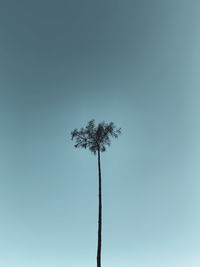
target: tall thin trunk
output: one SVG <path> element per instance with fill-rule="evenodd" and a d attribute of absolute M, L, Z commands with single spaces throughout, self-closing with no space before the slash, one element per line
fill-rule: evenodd
<path fill-rule="evenodd" d="M 97 255 L 97 267 L 101 267 L 101 241 L 102 225 L 102 204 L 101 187 L 101 174 L 100 157 L 100 149 L 98 149 L 98 163 L 99 179 L 99 202 L 98 219 L 98 238 Z"/>

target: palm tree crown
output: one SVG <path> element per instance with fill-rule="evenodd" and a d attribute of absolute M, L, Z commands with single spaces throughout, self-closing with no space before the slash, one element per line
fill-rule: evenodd
<path fill-rule="evenodd" d="M 121 128 L 117 129 L 113 122 L 108 123 L 102 122 L 97 125 L 99 126 L 95 126 L 95 120 L 90 120 L 85 128 L 81 128 L 79 132 L 76 128 L 71 133 L 72 141 L 75 137 L 76 142 L 74 146 L 77 148 L 79 147 L 86 148 L 84 149 L 89 148 L 90 151 L 95 154 L 98 151 L 104 152 L 106 149 L 106 145 L 110 146 L 111 142 L 110 141 L 110 137 L 112 137 L 117 138 L 121 132 Z"/>

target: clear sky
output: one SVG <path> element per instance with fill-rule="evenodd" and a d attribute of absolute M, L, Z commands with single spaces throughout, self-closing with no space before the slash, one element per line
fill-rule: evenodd
<path fill-rule="evenodd" d="M 88 151 L 75 149 L 70 139 L 70 130 L 84 126 L 90 120 L 113 122 L 122 129 L 123 133 L 102 156 L 103 202 L 103 230 L 102 259 L 103 267 L 200 267 L 200 163 L 200 122 L 200 91 L 200 0 L 194 0 L 62 0 L 0 0 L 0 7 L 0 241 L 0 267 L 92 267 L 96 266 L 98 189 L 97 184 L 97 158 Z"/>

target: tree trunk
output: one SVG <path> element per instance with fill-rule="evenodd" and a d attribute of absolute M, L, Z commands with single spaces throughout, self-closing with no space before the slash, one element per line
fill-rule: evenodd
<path fill-rule="evenodd" d="M 101 267 L 101 241 L 102 225 L 102 201 L 101 196 L 102 198 L 101 193 L 101 174 L 100 157 L 100 151 L 98 148 L 98 163 L 99 179 L 99 202 L 98 219 L 98 239 L 97 256 L 97 267 Z"/>

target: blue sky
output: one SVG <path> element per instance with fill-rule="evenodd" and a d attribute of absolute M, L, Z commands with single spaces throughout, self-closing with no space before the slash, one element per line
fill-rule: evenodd
<path fill-rule="evenodd" d="M 102 156 L 103 210 L 103 228 L 102 261 L 103 267 L 148 267 L 171 267 L 200 266 L 199 250 L 200 246 L 200 215 L 199 211 L 200 201 L 199 163 L 200 157 L 199 93 L 200 47 L 199 29 L 200 25 L 200 1 L 173 0 L 129 1 L 110 0 L 104 1 L 49 1 L 45 0 L 27 1 L 1 0 L 0 5 L 0 178 L 0 267 L 91 267 L 96 265 L 98 188 L 97 158 L 88 151 L 75 149 L 70 139 L 71 130 L 85 126 L 89 120 L 95 119 L 97 123 L 103 120 L 114 123 L 122 129 L 123 133 Z"/>

